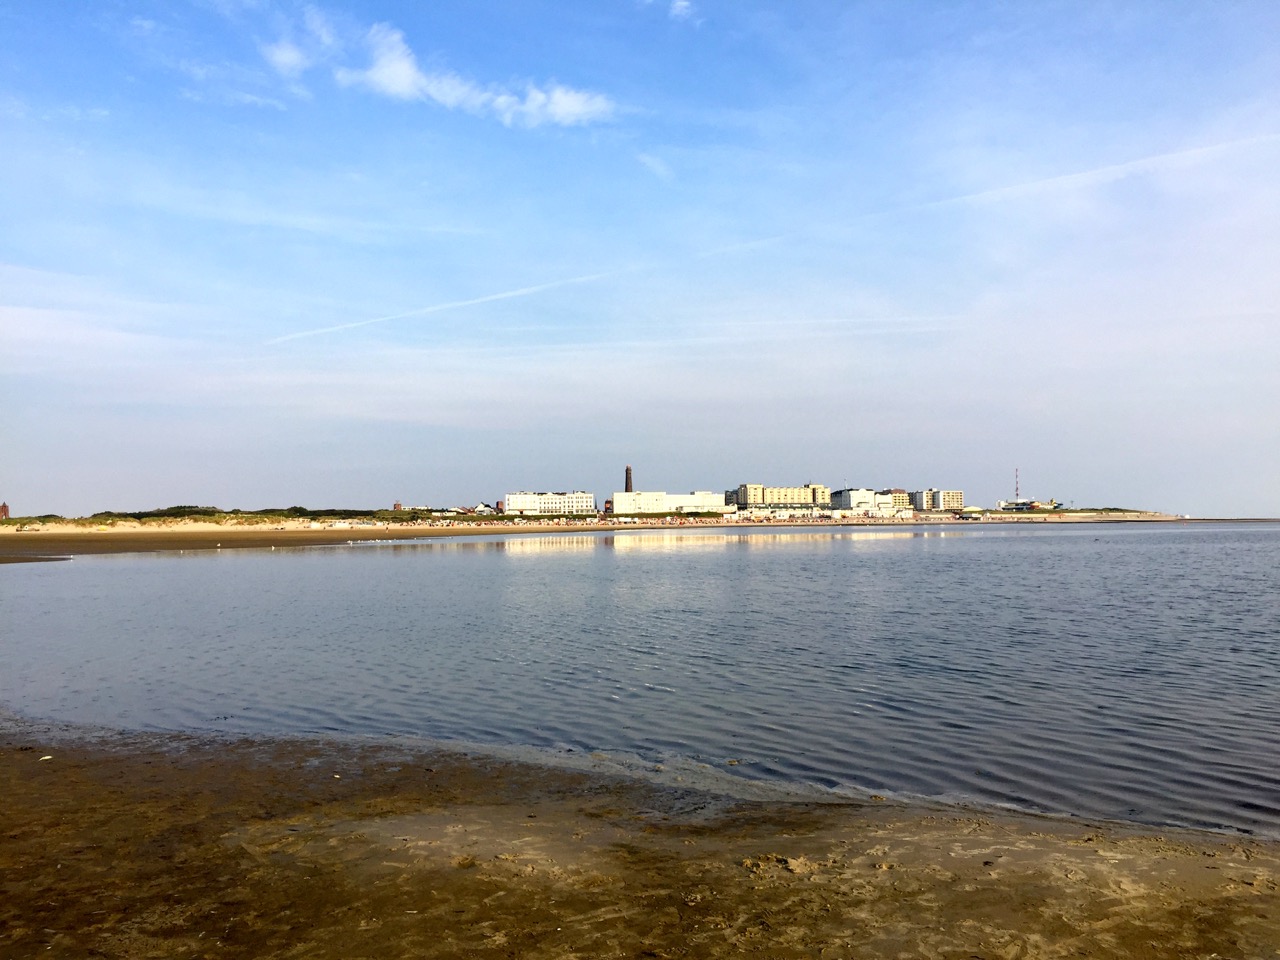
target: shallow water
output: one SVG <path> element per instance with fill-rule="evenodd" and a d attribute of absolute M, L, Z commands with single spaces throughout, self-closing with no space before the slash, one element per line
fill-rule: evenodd
<path fill-rule="evenodd" d="M 10 565 L 0 573 L 0 701 L 25 716 L 146 730 L 396 735 L 579 755 L 599 752 L 641 769 L 661 765 L 691 780 L 723 778 L 848 792 L 928 796 L 1095 817 L 1280 834 L 1280 525 L 1113 525 L 988 527 L 651 531 L 455 539 L 282 550 L 84 557 L 62 564 Z"/>

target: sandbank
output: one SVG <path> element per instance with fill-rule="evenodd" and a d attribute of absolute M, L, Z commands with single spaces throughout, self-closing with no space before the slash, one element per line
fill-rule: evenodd
<path fill-rule="evenodd" d="M 862 804 L 748 803 L 615 777 L 530 766 L 394 743 L 211 739 L 164 735 L 99 734 L 9 718 L 0 721 L 0 789 L 4 798 L 4 841 L 0 845 L 0 957 L 152 958 L 643 957 L 1055 958 L 1272 957 L 1280 940 L 1280 845 L 1251 839 L 871 800 Z"/>

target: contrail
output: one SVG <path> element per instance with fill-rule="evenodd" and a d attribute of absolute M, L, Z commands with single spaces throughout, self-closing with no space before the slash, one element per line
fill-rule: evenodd
<path fill-rule="evenodd" d="M 465 300 L 453 301 L 395 314 L 283 335 L 266 341 L 267 346 L 304 338 L 348 330 L 370 325 L 404 318 L 428 315 L 458 308 L 525 296 L 564 286 L 590 282 L 618 275 L 626 271 L 611 271 L 560 280 Z"/>
<path fill-rule="evenodd" d="M 940 206 L 978 201 L 1004 196 L 1036 193 L 1041 190 L 1067 185 L 1103 183 L 1119 179 L 1132 172 L 1156 168 L 1168 162 L 1184 159 L 1205 157 L 1234 148 L 1274 142 L 1280 139 L 1280 134 L 1266 134 L 1159 154 L 1079 172 L 1048 177 L 1039 180 L 993 188 L 973 193 L 920 204 L 920 207 Z"/>

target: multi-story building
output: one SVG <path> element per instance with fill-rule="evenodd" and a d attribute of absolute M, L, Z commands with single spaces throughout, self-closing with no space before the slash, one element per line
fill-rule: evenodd
<path fill-rule="evenodd" d="M 908 510 L 913 508 L 911 495 L 905 489 L 899 488 L 892 488 L 879 491 L 882 496 L 889 496 L 892 498 L 891 502 L 894 510 Z"/>
<path fill-rule="evenodd" d="M 929 489 L 912 492 L 911 497 L 913 508 L 919 511 L 931 511 L 939 509 L 939 491 L 935 488 L 929 488 Z"/>
<path fill-rule="evenodd" d="M 807 484 L 802 486 L 782 487 L 765 486 L 760 484 L 741 484 L 737 489 L 734 501 L 739 508 L 762 507 L 829 507 L 831 503 L 831 492 L 829 487 L 819 484 Z"/>
<path fill-rule="evenodd" d="M 597 512 L 593 494 L 581 491 L 563 492 L 534 492 L 521 491 L 506 494 L 504 501 L 504 512 L 508 515 L 591 515 Z"/>
<path fill-rule="evenodd" d="M 760 516 L 795 517 L 827 515 L 831 507 L 831 492 L 829 487 L 820 484 L 786 487 L 774 487 L 757 484 L 742 484 L 735 490 L 726 491 L 725 498 L 726 504 L 736 506 L 739 512 Z"/>
<path fill-rule="evenodd" d="M 831 504 L 834 509 L 858 511 L 863 510 L 872 510 L 875 506 L 875 491 L 868 488 L 852 488 L 833 491 L 831 497 Z"/>
<path fill-rule="evenodd" d="M 638 491 L 632 492 L 614 492 L 612 502 L 615 515 L 690 513 L 730 513 L 735 508 L 726 504 L 724 497 L 711 491 L 694 491 L 687 494 L 670 494 L 662 492 Z"/>
<path fill-rule="evenodd" d="M 832 509 L 850 512 L 858 516 L 892 518 L 911 510 L 909 496 L 905 507 L 901 493 L 888 490 L 877 492 L 869 488 L 851 488 L 832 492 Z"/>
<path fill-rule="evenodd" d="M 963 492 L 958 490 L 942 490 L 931 488 L 926 490 L 916 491 L 910 495 L 912 504 L 916 510 L 931 511 L 957 511 L 964 508 L 964 499 Z"/>

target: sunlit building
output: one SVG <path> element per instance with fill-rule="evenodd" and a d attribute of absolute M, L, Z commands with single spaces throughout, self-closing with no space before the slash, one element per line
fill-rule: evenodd
<path fill-rule="evenodd" d="M 828 515 L 831 508 L 831 492 L 829 487 L 819 484 L 785 487 L 756 484 L 740 484 L 736 491 L 726 491 L 726 503 L 735 506 L 739 512 L 748 516 L 798 517 Z"/>
<path fill-rule="evenodd" d="M 735 507 L 726 504 L 723 495 L 710 491 L 694 491 L 687 494 L 674 494 L 652 491 L 625 491 L 614 493 L 612 497 L 612 512 L 616 515 L 666 514 L 679 513 L 732 513 Z"/>
<path fill-rule="evenodd" d="M 779 487 L 756 484 L 741 484 L 737 489 L 736 504 L 739 508 L 762 507 L 829 507 L 831 503 L 831 492 L 829 487 L 819 484 L 807 484 L 803 486 Z"/>
<path fill-rule="evenodd" d="M 563 492 L 533 492 L 522 491 L 505 494 L 504 502 L 504 512 L 508 515 L 591 515 L 597 512 L 593 494 L 581 491 Z"/>

